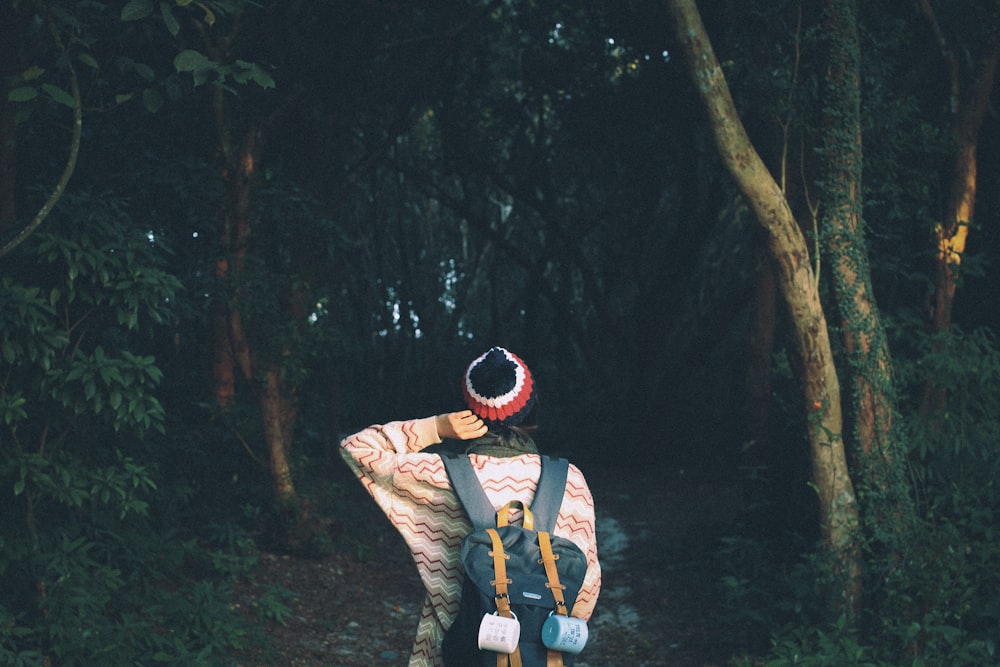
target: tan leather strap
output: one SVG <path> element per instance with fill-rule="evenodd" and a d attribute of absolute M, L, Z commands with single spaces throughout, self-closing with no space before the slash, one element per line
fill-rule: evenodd
<path fill-rule="evenodd" d="M 497 653 L 497 667 L 522 667 L 522 663 L 518 647 L 513 654 Z M 559 667 L 562 667 L 561 655 L 560 657 Z"/>
<path fill-rule="evenodd" d="M 490 553 L 494 561 L 494 573 L 495 579 L 490 581 L 496 590 L 495 597 L 498 613 L 502 616 L 509 618 L 514 618 L 510 605 L 508 590 L 507 586 L 513 582 L 507 576 L 506 561 L 509 557 L 504 551 L 502 541 L 496 529 L 491 528 L 486 531 L 490 537 L 493 549 Z M 511 654 L 497 653 L 497 667 L 518 667 L 522 667 L 521 657 L 518 648 Z"/>
<path fill-rule="evenodd" d="M 520 501 L 516 500 L 512 500 L 500 508 L 497 514 L 497 527 L 509 526 L 509 517 L 514 505 L 520 506 L 523 510 L 524 514 L 522 523 L 522 527 L 527 530 L 534 530 L 534 518 L 532 513 L 529 508 Z"/>
<path fill-rule="evenodd" d="M 569 615 L 563 592 L 564 587 L 560 583 L 556 563 L 557 558 L 552 549 L 550 535 L 546 532 L 538 532 L 538 541 L 542 557 L 540 561 L 544 566 L 548 580 L 547 586 L 552 592 L 556 605 L 554 612 L 558 615 Z M 546 658 L 546 667 L 563 667 L 563 657 L 561 652 L 548 650 Z"/>
<path fill-rule="evenodd" d="M 508 585 L 513 582 L 507 577 L 506 560 L 510 557 L 505 554 L 500 536 L 495 529 L 491 528 L 486 531 L 491 539 L 493 549 L 488 553 L 493 557 L 495 578 L 490 582 L 495 589 L 495 598 L 499 614 L 508 618 L 513 618 L 510 606 L 508 591 Z"/>
<path fill-rule="evenodd" d="M 544 567 L 548 580 L 547 586 L 552 592 L 555 603 L 555 613 L 559 615 L 568 616 L 568 611 L 563 592 L 564 586 L 560 584 L 556 563 L 558 557 L 554 554 L 549 533 L 545 532 L 538 532 L 538 539 L 541 555 L 541 563 Z"/>

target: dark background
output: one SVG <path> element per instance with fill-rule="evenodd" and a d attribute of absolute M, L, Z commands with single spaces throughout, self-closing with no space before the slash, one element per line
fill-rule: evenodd
<path fill-rule="evenodd" d="M 664 7 L 640 2 L 232 2 L 195 3 L 5 2 L 0 17 L 6 91 L 36 88 L 38 97 L 5 106 L 4 241 L 34 217 L 64 168 L 72 114 L 42 84 L 69 91 L 68 61 L 79 78 L 84 121 L 78 161 L 62 201 L 29 241 L 0 259 L 0 277 L 67 299 L 67 268 L 85 257 L 48 252 L 44 234 L 121 258 L 126 237 L 145 244 L 117 269 L 132 276 L 147 261 L 170 294 L 148 297 L 137 328 L 84 312 L 84 295 L 63 310 L 99 324 L 69 331 L 72 347 L 151 355 L 163 375 L 154 392 L 163 409 L 162 430 L 133 435 L 65 417 L 63 447 L 72 476 L 113 463 L 112 451 L 124 451 L 153 476 L 169 502 L 149 500 L 162 529 L 211 541 L 299 553 L 350 551 L 326 481 L 342 471 L 336 447 L 341 436 L 375 422 L 426 416 L 460 408 L 459 379 L 469 361 L 493 345 L 504 345 L 525 359 L 539 381 L 541 447 L 568 454 L 605 490 L 633 469 L 733 485 L 748 496 L 732 531 L 768 546 L 758 562 L 797 563 L 817 536 L 804 419 L 786 316 L 777 298 L 765 404 L 751 402 L 749 331 L 762 256 L 759 227 L 723 170 Z M 866 1 L 860 9 L 866 255 L 893 357 L 900 424 L 914 416 L 931 367 L 981 402 L 995 397 L 1000 160 L 996 111 L 991 106 L 979 135 L 978 196 L 952 322 L 968 355 L 929 365 L 928 310 L 934 254 L 932 233 L 946 204 L 952 166 L 947 68 L 930 26 L 915 5 Z M 812 2 L 704 2 L 703 17 L 750 137 L 776 177 L 786 165 L 789 198 L 810 241 L 809 204 L 815 196 L 816 123 L 823 104 L 820 5 Z M 242 312 L 259 365 L 278 364 L 296 421 L 289 448 L 298 495 L 316 523 L 290 521 L 271 493 L 257 377 L 237 377 L 234 402 L 220 409 L 213 367 L 220 341 L 212 319 L 220 303 Z M 996 414 L 959 402 L 949 418 L 978 422 L 983 434 L 940 447 L 902 430 L 922 509 L 931 509 L 950 478 L 976 487 L 995 448 Z M 997 5 L 942 2 L 935 8 L 967 82 L 973 62 L 996 49 Z M 0 565 L 0 576 L 13 576 L 32 550 L 60 542 L 59 522 L 73 522 L 74 502 L 53 500 L 49 538 L 27 534 L 25 495 L 5 492 L 12 507 L 5 540 L 28 545 Z M 27 455 L 62 456 L 37 445 L 47 426 L 17 420 L 0 444 L 5 486 L 13 488 Z M 5 360 L 5 397 L 20 387 L 38 391 L 38 412 L 68 410 L 69 398 L 56 402 L 51 371 L 25 370 L 27 344 Z M 29 644 L 48 654 L 58 641 L 31 590 L 5 608 L 31 628 Z M 244 176 L 247 206 L 239 210 L 237 164 L 227 149 L 254 157 Z M 206 54 L 211 62 L 193 72 L 176 65 L 186 49 Z M 17 310 L 4 340 L 34 335 Z M 251 232 L 235 243 L 225 226 L 240 214 Z M 237 254 L 244 263 L 238 278 L 216 273 L 220 258 L 235 266 Z M 92 262 L 94 294 L 116 287 Z M 96 603 L 90 614 L 120 619 L 121 612 Z M 818 257 L 825 300 L 832 269 Z M 774 630 L 779 623 L 764 615 L 746 621 Z M 971 504 L 965 494 L 941 502 L 953 509 Z"/>

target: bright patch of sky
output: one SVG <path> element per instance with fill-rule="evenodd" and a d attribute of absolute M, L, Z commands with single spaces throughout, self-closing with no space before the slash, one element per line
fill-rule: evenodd
<path fill-rule="evenodd" d="M 387 296 L 385 304 L 390 314 L 390 326 L 379 329 L 377 336 L 386 338 L 391 333 L 398 334 L 402 332 L 407 321 L 416 339 L 423 338 L 423 333 L 420 327 L 420 317 L 413 308 L 411 301 L 404 305 L 394 287 L 388 286 L 387 291 Z"/>
<path fill-rule="evenodd" d="M 324 297 L 315 304 L 314 309 L 307 318 L 310 324 L 315 324 L 320 319 L 328 314 L 328 299 Z"/>
<path fill-rule="evenodd" d="M 459 275 L 455 265 L 455 260 L 452 258 L 441 263 L 444 290 L 439 300 L 444 306 L 447 313 L 452 314 L 457 306 L 455 295 L 455 288 L 459 280 Z"/>

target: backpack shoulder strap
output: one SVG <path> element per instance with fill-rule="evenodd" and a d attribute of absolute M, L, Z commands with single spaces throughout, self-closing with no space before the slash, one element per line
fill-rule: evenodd
<path fill-rule="evenodd" d="M 541 474 L 534 498 L 529 506 L 534 516 L 535 530 L 551 533 L 554 529 L 564 495 L 568 473 L 568 460 L 564 458 L 554 458 L 542 455 L 541 460 Z"/>
<path fill-rule="evenodd" d="M 440 454 L 453 488 L 475 529 L 484 529 L 496 526 L 496 511 L 483 490 L 467 456 L 451 452 L 441 452 Z M 530 510 L 534 516 L 534 530 L 553 532 L 564 494 L 568 473 L 568 460 L 563 458 L 554 458 L 542 455 L 540 459 L 541 465 L 541 473 L 534 497 L 530 505 Z"/>
<path fill-rule="evenodd" d="M 496 514 L 495 509 L 482 488 L 467 456 L 450 452 L 441 452 L 441 457 L 454 490 L 471 521 L 475 529 L 484 529 L 496 526 L 495 518 Z"/>

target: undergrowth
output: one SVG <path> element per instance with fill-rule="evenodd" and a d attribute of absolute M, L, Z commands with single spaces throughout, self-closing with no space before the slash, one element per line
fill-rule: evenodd
<path fill-rule="evenodd" d="M 747 636 L 769 637 L 766 644 L 752 647 L 733 663 L 742 667 L 967 667 L 1000 665 L 1000 588 L 998 523 L 1000 463 L 996 454 L 1000 423 L 1000 348 L 993 333 L 983 330 L 967 333 L 955 329 L 946 339 L 924 340 L 919 362 L 899 366 L 896 377 L 904 396 L 897 422 L 907 457 L 908 487 L 915 508 L 913 524 L 893 529 L 895 548 L 887 549 L 880 533 L 889 527 L 870 523 L 863 534 L 864 594 L 861 614 L 832 613 L 824 601 L 830 600 L 828 585 L 835 584 L 832 567 L 825 562 L 821 549 L 784 540 L 765 539 L 741 533 L 725 540 L 720 550 L 721 584 L 727 602 L 724 623 L 745 629 Z M 945 391 L 947 402 L 941 410 L 924 414 L 917 409 L 925 377 L 933 377 L 936 387 Z M 859 495 L 862 505 L 876 501 L 871 490 Z"/>

